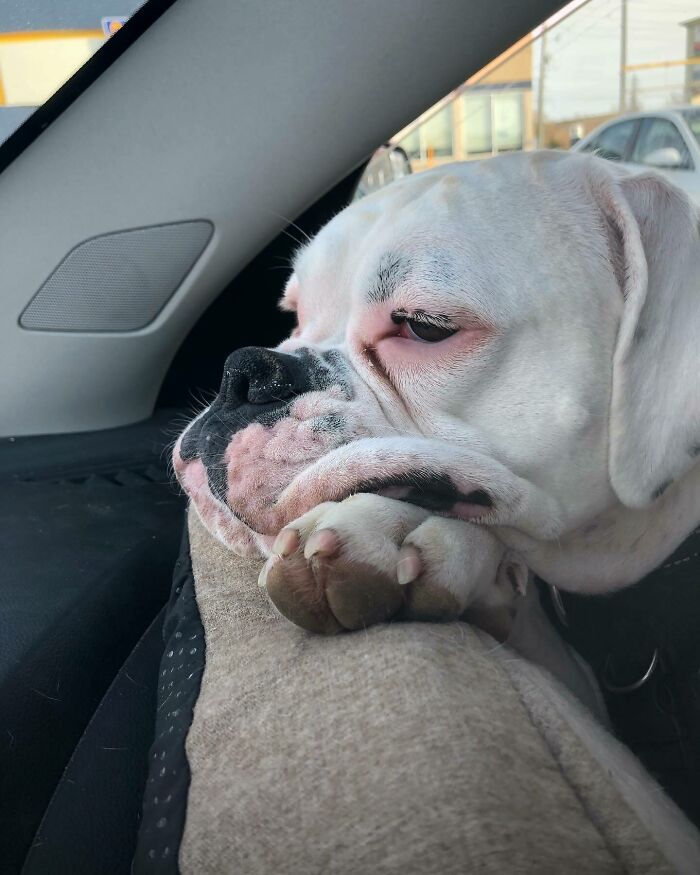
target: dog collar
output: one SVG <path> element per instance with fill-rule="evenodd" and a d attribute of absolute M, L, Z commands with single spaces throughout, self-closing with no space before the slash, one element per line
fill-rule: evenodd
<path fill-rule="evenodd" d="M 635 584 L 616 592 L 602 595 L 585 595 L 562 592 L 538 578 L 539 589 L 549 592 L 543 600 L 546 611 L 563 636 L 590 664 L 603 687 L 610 693 L 633 692 L 648 682 L 661 666 L 680 666 L 687 660 L 700 662 L 700 528 L 696 528 L 660 566 Z"/>
<path fill-rule="evenodd" d="M 563 636 L 588 662 L 600 683 L 611 723 L 618 738 L 627 745 L 691 819 L 700 825 L 700 803 L 696 791 L 700 775 L 700 529 L 696 529 L 660 566 L 633 586 L 608 595 L 587 596 L 557 592 L 538 579 L 544 609 Z"/>

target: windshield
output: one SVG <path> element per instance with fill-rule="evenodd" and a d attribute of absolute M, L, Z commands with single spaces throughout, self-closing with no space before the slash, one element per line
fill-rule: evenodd
<path fill-rule="evenodd" d="M 687 124 L 699 145 L 700 145 L 700 106 L 699 108 L 686 110 L 682 113 Z"/>

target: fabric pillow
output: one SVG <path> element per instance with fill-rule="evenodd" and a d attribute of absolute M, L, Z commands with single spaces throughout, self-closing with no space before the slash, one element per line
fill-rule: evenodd
<path fill-rule="evenodd" d="M 626 749 L 604 730 L 549 674 L 465 624 L 392 624 L 326 639 L 303 632 L 278 616 L 256 584 L 258 565 L 236 557 L 213 539 L 192 512 L 189 521 L 194 594 L 190 607 L 200 615 L 206 643 L 204 667 L 195 677 L 168 664 L 180 651 L 167 646 L 158 727 L 134 873 L 180 871 L 189 875 L 236 873 L 292 875 L 386 873 L 450 875 L 463 872 L 694 873 L 700 871 L 699 835 Z M 161 770 L 182 788 L 178 798 L 153 803 Z M 178 724 L 172 702 L 197 699 L 190 726 Z"/>

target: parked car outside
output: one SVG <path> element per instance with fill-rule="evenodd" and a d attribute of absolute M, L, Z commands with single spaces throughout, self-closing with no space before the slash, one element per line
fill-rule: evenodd
<path fill-rule="evenodd" d="M 624 114 L 600 126 L 572 146 L 572 151 L 594 152 L 602 157 L 637 171 L 645 167 L 658 171 L 689 194 L 694 199 L 700 203 L 700 106 L 692 105 L 672 109 Z"/>

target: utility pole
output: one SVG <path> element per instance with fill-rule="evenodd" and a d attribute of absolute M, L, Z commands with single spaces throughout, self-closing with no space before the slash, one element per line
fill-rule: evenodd
<path fill-rule="evenodd" d="M 544 148 L 545 127 L 544 104 L 544 92 L 546 61 L 546 43 L 547 29 L 545 24 L 542 32 L 541 41 L 538 86 L 538 123 L 537 144 L 540 149 Z"/>
<path fill-rule="evenodd" d="M 627 61 L 627 0 L 621 0 L 621 17 L 620 40 L 620 61 L 619 84 L 619 112 L 624 113 L 626 109 L 626 83 Z"/>

